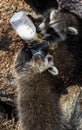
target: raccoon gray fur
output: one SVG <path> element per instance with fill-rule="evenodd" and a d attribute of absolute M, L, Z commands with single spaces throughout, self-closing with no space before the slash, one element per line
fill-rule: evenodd
<path fill-rule="evenodd" d="M 58 75 L 67 85 L 68 87 L 70 83 L 71 84 L 77 84 L 82 83 L 81 74 L 82 76 L 82 52 L 81 54 L 82 50 L 82 19 L 81 19 L 76 15 L 66 10 L 59 10 L 61 11 L 56 10 L 52 10 L 49 13 L 40 26 L 40 28 L 42 32 L 45 36 L 46 37 L 45 40 L 49 42 L 50 45 L 56 46 L 56 49 L 54 46 L 53 52 L 54 62 L 55 66 L 59 69 L 59 75 Z"/>
<path fill-rule="evenodd" d="M 48 72 L 48 68 L 52 66 L 53 66 L 53 58 L 50 54 L 44 55 L 44 51 L 41 55 L 41 53 L 37 53 L 34 55 L 33 56 L 30 49 L 29 49 L 27 44 L 25 44 L 23 48 L 19 51 L 16 58 L 14 68 L 15 66 L 16 78 L 16 83 L 18 95 L 17 101 L 19 114 L 19 117 L 21 125 L 21 130 L 72 130 L 70 126 L 70 125 L 67 124 L 66 119 L 64 119 L 60 106 L 59 99 L 60 99 L 60 95 L 56 92 L 56 88 L 55 79 L 53 75 Z"/>

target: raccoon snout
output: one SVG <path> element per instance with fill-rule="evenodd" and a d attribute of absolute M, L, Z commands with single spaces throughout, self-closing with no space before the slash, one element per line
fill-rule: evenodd
<path fill-rule="evenodd" d="M 39 26 L 39 30 L 42 35 L 46 34 L 46 30 L 47 30 L 45 22 L 42 22 Z"/>
<path fill-rule="evenodd" d="M 42 30 L 46 28 L 46 26 L 44 22 L 42 22 L 39 26 L 40 29 Z"/>

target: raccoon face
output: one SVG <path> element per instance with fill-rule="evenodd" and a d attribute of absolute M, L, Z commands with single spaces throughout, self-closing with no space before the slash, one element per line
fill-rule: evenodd
<path fill-rule="evenodd" d="M 53 38 L 53 35 L 55 39 L 58 40 L 64 41 L 67 37 L 67 36 L 72 35 L 77 35 L 78 33 L 78 27 L 79 23 L 78 18 L 77 16 L 73 14 L 68 12 L 69 11 L 64 10 L 66 11 L 62 10 L 61 11 L 55 10 L 51 10 L 51 11 L 47 13 L 45 17 L 46 17 L 42 23 L 41 23 L 39 27 L 41 31 L 45 36 L 50 36 L 51 34 Z"/>

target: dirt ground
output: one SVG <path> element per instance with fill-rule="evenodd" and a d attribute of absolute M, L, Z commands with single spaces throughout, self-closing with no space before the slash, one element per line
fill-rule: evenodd
<path fill-rule="evenodd" d="M 18 51 L 22 44 L 22 42 L 20 38 L 18 36 L 15 31 L 11 26 L 10 23 L 10 19 L 14 12 L 22 10 L 28 11 L 26 12 L 30 13 L 32 12 L 28 5 L 23 2 L 25 1 L 21 0 L 0 0 L 0 87 L 5 87 L 10 86 L 10 89 L 13 89 L 12 85 L 13 83 L 13 60 L 17 51 Z"/>
<path fill-rule="evenodd" d="M 27 13 L 29 13 L 33 14 L 32 10 L 30 9 L 29 5 L 28 5 L 22 0 L 0 0 L 0 90 L 3 89 L 9 89 L 7 90 L 11 93 L 14 93 L 15 89 L 14 83 L 13 81 L 14 77 L 13 64 L 14 58 L 17 52 L 22 45 L 23 44 L 21 40 L 18 35 L 17 35 L 15 31 L 10 24 L 10 18 L 12 17 L 13 13 L 18 11 L 23 10 L 27 11 Z M 19 130 L 19 124 L 17 121 L 15 124 L 14 116 L 13 118 L 8 120 L 7 118 L 3 120 L 1 118 L 0 123 L 0 130 Z"/>

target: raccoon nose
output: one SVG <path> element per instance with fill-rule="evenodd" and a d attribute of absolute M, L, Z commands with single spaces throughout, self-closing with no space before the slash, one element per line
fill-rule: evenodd
<path fill-rule="evenodd" d="M 51 62 L 52 61 L 52 57 L 48 57 L 48 62 Z"/>
<path fill-rule="evenodd" d="M 40 33 L 42 32 L 40 31 L 42 31 L 40 27 L 38 27 L 37 32 Z"/>

